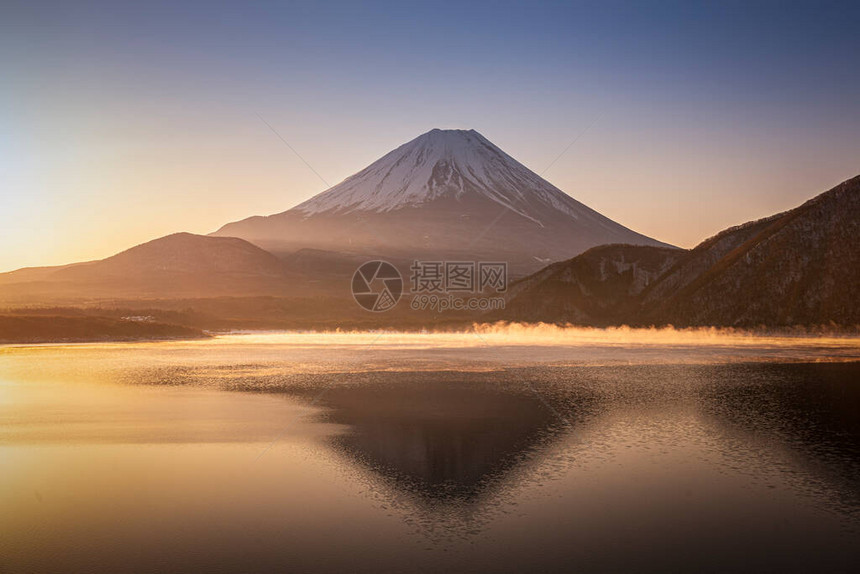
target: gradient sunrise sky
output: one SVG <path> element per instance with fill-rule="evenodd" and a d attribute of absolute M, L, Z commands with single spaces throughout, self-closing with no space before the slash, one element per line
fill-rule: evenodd
<path fill-rule="evenodd" d="M 511 3 L 507 2 L 358 3 L 276 2 L 0 2 L 0 270 L 100 258 L 176 230 L 209 233 L 228 221 L 286 210 L 327 187 L 259 120 L 262 115 L 328 183 L 337 183 L 395 147 L 432 128 L 473 128 L 572 196 L 624 225 L 661 240 L 688 248 L 725 227 L 787 209 L 860 172 L 860 4 L 816 2 Z"/>

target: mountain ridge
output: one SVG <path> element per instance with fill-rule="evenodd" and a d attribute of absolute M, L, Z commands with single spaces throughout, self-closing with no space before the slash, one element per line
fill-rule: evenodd
<path fill-rule="evenodd" d="M 244 292 L 251 294 L 280 294 L 289 291 L 291 278 L 296 277 L 279 258 L 239 238 L 210 237 L 181 232 L 155 239 L 130 248 L 105 259 L 49 268 L 24 269 L 0 274 L 1 295 L 8 300 L 42 296 L 50 298 L 73 299 L 182 296 L 203 294 L 214 296 Z"/>
<path fill-rule="evenodd" d="M 860 324 L 860 313 L 854 297 L 860 292 L 860 175 L 846 181 L 790 210 L 723 230 L 688 251 L 664 252 L 663 259 L 652 263 L 661 273 L 642 289 L 619 300 L 606 278 L 596 281 L 588 274 L 589 258 L 602 257 L 602 265 L 622 262 L 647 248 L 630 246 L 600 246 L 569 260 L 557 263 L 521 281 L 511 292 L 508 308 L 498 316 L 514 320 L 610 324 L 654 325 L 671 324 L 678 326 L 709 325 L 751 327 L 759 325 L 780 326 L 829 324 L 851 326 Z M 623 310 L 607 320 L 606 316 L 597 317 L 590 310 L 618 304 Z"/>

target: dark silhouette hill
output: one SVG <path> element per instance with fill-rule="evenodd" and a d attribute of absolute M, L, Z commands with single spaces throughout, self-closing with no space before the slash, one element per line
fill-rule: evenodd
<path fill-rule="evenodd" d="M 279 295 L 291 292 L 298 276 L 288 270 L 284 262 L 273 255 L 241 239 L 177 233 L 148 242 L 102 260 L 53 268 L 25 269 L 0 275 L 0 295 L 4 300 L 28 299 L 176 298 L 233 295 Z"/>
<path fill-rule="evenodd" d="M 650 324 L 743 326 L 860 325 L 860 305 L 856 304 L 860 293 L 860 175 L 812 199 L 795 209 L 725 230 L 687 252 L 638 246 L 601 246 L 574 258 L 548 267 L 516 284 L 511 291 L 506 311 L 499 316 L 514 320 L 568 322 L 587 324 Z"/>
<path fill-rule="evenodd" d="M 551 322 L 564 322 L 593 325 L 608 325 L 627 322 L 638 313 L 639 296 L 645 288 L 655 281 L 684 254 L 684 250 L 650 246 L 606 245 L 593 248 L 570 260 L 553 264 L 511 286 L 505 311 L 497 316 L 513 320 Z"/>

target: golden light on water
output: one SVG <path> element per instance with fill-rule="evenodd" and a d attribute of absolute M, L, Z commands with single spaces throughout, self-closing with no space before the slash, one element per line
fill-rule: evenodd
<path fill-rule="evenodd" d="M 44 345 L 18 345 L 8 346 L 0 352 L 10 352 L 16 348 L 48 348 L 67 347 L 71 349 L 141 349 L 168 346 L 175 348 L 193 348 L 225 346 L 234 346 L 238 343 L 250 345 L 283 345 L 293 348 L 339 347 L 414 348 L 474 348 L 511 345 L 518 346 L 567 346 L 574 347 L 587 345 L 725 347 L 807 347 L 812 348 L 833 347 L 852 349 L 860 347 L 860 337 L 852 335 L 817 334 L 808 331 L 788 332 L 758 332 L 749 330 L 713 327 L 695 327 L 687 328 L 661 327 L 639 328 L 625 326 L 601 328 L 532 323 L 501 322 L 473 324 L 470 329 L 462 331 L 428 330 L 414 331 L 382 330 L 276 331 L 240 331 L 215 335 L 214 339 L 164 342 L 52 344 Z"/>

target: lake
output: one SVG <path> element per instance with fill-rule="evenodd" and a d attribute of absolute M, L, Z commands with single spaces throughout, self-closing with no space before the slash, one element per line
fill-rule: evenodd
<path fill-rule="evenodd" d="M 797 571 L 857 571 L 860 567 L 860 342 L 857 338 L 752 336 L 728 331 L 616 330 L 488 327 L 469 333 L 239 333 L 202 341 L 0 347 L 0 572 L 330 572 Z"/>

